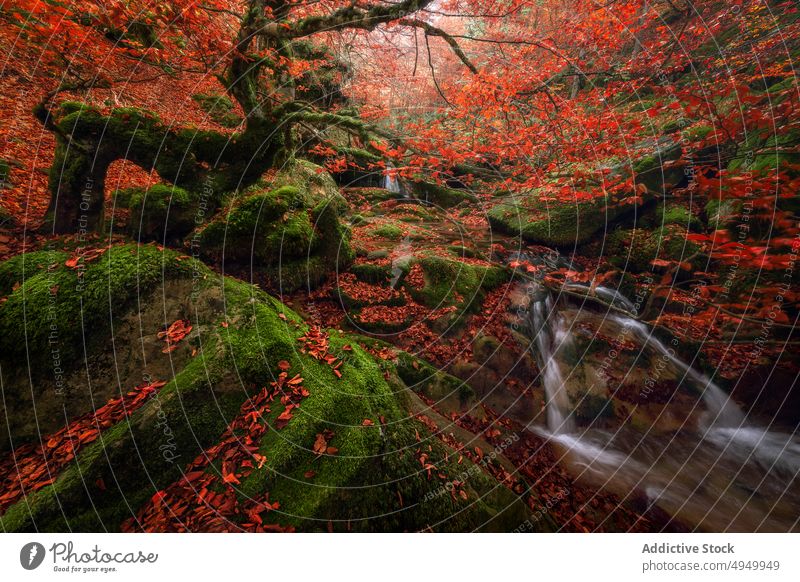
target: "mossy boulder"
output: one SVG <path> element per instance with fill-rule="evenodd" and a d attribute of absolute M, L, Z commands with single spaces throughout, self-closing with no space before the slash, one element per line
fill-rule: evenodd
<path fill-rule="evenodd" d="M 633 161 L 633 171 L 636 183 L 645 185 L 650 193 L 666 193 L 686 179 L 683 166 L 675 163 L 681 158 L 682 150 L 680 144 L 668 143 L 661 144 L 654 152 Z"/>
<path fill-rule="evenodd" d="M 201 93 L 192 95 L 192 99 L 207 113 L 212 120 L 226 128 L 234 128 L 239 126 L 243 121 L 241 117 L 234 112 L 234 103 L 226 96 L 218 94 L 206 94 Z"/>
<path fill-rule="evenodd" d="M 491 227 L 502 233 L 520 237 L 528 242 L 560 248 L 569 248 L 589 242 L 596 236 L 600 236 L 615 221 L 633 209 L 632 205 L 624 206 L 610 204 L 607 198 L 601 197 L 592 200 L 577 202 L 543 200 L 538 191 L 530 194 L 505 197 L 488 212 L 488 219 Z"/>
<path fill-rule="evenodd" d="M 437 408 L 447 411 L 465 410 L 469 404 L 474 404 L 475 392 L 470 386 L 461 380 L 447 373 L 432 366 L 426 362 L 405 352 L 399 352 L 396 366 L 397 374 L 410 389 L 437 403 Z"/>
<path fill-rule="evenodd" d="M 777 128 L 749 132 L 745 141 L 739 145 L 739 155 L 734 156 L 728 165 L 728 171 L 734 174 L 750 172 L 757 176 L 764 175 L 774 175 L 778 172 L 787 172 L 790 176 L 794 177 L 800 174 L 797 168 L 800 163 L 800 154 L 796 148 L 800 143 L 800 131 L 793 129 Z"/>
<path fill-rule="evenodd" d="M 440 184 L 423 181 L 415 181 L 411 183 L 411 189 L 414 196 L 419 199 L 437 206 L 444 208 L 451 208 L 465 201 L 476 202 L 476 196 L 467 190 L 451 188 Z"/>
<path fill-rule="evenodd" d="M 250 265 L 267 273 L 268 277 L 288 292 L 306 283 L 313 286 L 323 280 L 327 271 L 343 268 L 351 262 L 353 257 L 349 232 L 342 219 L 347 207 L 330 175 L 318 173 L 308 162 L 298 162 L 271 181 L 264 181 L 249 189 L 225 211 L 197 233 L 193 242 L 202 256 L 229 263 Z"/>
<path fill-rule="evenodd" d="M 420 289 L 408 288 L 414 298 L 429 307 L 438 308 L 457 306 L 457 314 L 471 313 L 479 309 L 486 292 L 510 280 L 510 273 L 507 269 L 497 266 L 483 266 L 462 262 L 451 257 L 425 256 L 418 259 L 424 275 L 424 286 Z"/>
<path fill-rule="evenodd" d="M 350 267 L 350 271 L 360 280 L 367 283 L 374 284 L 386 283 L 392 277 L 392 268 L 391 264 L 359 263 L 361 264 L 355 264 Z"/>
<path fill-rule="evenodd" d="M 130 210 L 129 231 L 132 238 L 144 241 L 160 241 L 174 244 L 180 241 L 200 223 L 204 221 L 205 209 L 201 207 L 203 203 L 201 195 L 173 186 L 158 184 L 145 189 L 137 188 L 118 194 L 118 201 L 125 201 Z"/>
<path fill-rule="evenodd" d="M 400 240 L 403 235 L 403 230 L 395 224 L 388 223 L 371 230 L 371 234 L 390 240 L 395 241 Z"/>
<path fill-rule="evenodd" d="M 73 269 L 65 266 L 70 257 L 66 252 L 42 251 L 20 255 L 4 263 L 0 268 L 0 280 L 8 299 L 0 305 L 0 358 L 7 363 L 30 362 L 33 370 L 52 359 L 52 351 L 57 349 L 62 360 L 80 359 L 85 346 L 89 348 L 103 336 L 111 324 L 111 318 L 126 309 L 161 283 L 165 277 L 192 277 L 191 261 L 176 261 L 171 253 L 167 254 L 153 246 L 122 245 L 109 247 L 100 257 L 88 263 L 79 260 Z"/>
<path fill-rule="evenodd" d="M 409 414 L 410 392 L 395 363 L 375 359 L 360 346 L 361 338 L 328 330 L 329 352 L 342 360 L 340 380 L 329 365 L 298 349 L 298 340 L 309 329 L 299 316 L 269 295 L 250 285 L 217 275 L 197 261 L 157 247 L 125 245 L 112 248 L 99 260 L 88 264 L 83 276 L 83 296 L 100 302 L 98 310 L 108 317 L 109 281 L 114 281 L 111 296 L 121 302 L 111 314 L 137 314 L 137 303 L 121 304 L 137 295 L 136 275 L 144 260 L 144 281 L 151 286 L 189 278 L 198 293 L 213 292 L 225 299 L 192 323 L 198 327 L 197 352 L 159 391 L 125 419 L 103 430 L 99 439 L 87 445 L 48 483 L 13 505 L 0 517 L 2 531 L 116 531 L 156 494 L 182 478 L 190 461 L 215 444 L 247 398 L 275 379 L 283 366 L 300 375 L 308 393 L 285 426 L 279 429 L 276 417 L 284 410 L 277 402 L 265 418 L 266 434 L 255 446 L 266 461 L 233 488 L 239 500 L 268 495 L 271 503 L 280 502 L 280 509 L 270 512 L 270 522 L 303 530 L 410 531 L 429 529 L 448 531 L 494 530 L 507 531 L 526 520 L 530 511 L 518 496 L 439 441 L 426 425 Z M 78 276 L 61 262 L 62 254 L 32 256 L 34 268 L 0 308 L 4 326 L 13 318 L 22 302 L 30 309 L 40 308 L 42 277 L 53 275 L 66 289 Z M 64 337 L 79 338 L 86 324 L 77 317 L 66 317 L 61 323 Z M 319 434 L 332 430 L 329 444 L 339 451 L 320 455 L 312 450 Z M 446 485 L 467 470 L 463 496 L 449 495 Z M 91 330 L 100 344 L 111 341 L 110 326 L 95 325 Z M 21 260 L 0 267 L 19 280 Z M 429 474 L 418 455 L 422 448 L 436 470 Z M 171 455 L 162 454 L 167 426 Z M 230 515 L 233 530 L 247 516 Z M 219 468 L 212 464 L 205 471 L 218 475 Z M 23 357 L 9 364 L 24 368 Z M 539 525 L 547 530 L 554 525 L 543 521 Z M 55 301 L 67 301 L 72 292 Z M 72 301 L 62 307 L 75 310 Z M 35 334 L 30 341 L 44 340 Z"/>
<path fill-rule="evenodd" d="M 654 227 L 673 225 L 681 226 L 693 232 L 697 232 L 703 228 L 703 222 L 683 205 L 678 203 L 658 203 L 641 223 L 643 225 Z"/>
<path fill-rule="evenodd" d="M 653 261 L 659 260 L 679 262 L 685 261 L 693 257 L 701 248 L 695 243 L 686 239 L 687 232 L 685 228 L 677 225 L 666 225 L 662 227 L 651 230 L 645 228 L 629 229 L 618 229 L 609 234 L 605 241 L 604 247 L 604 253 L 612 264 L 620 268 L 636 273 L 650 271 L 655 269 Z"/>

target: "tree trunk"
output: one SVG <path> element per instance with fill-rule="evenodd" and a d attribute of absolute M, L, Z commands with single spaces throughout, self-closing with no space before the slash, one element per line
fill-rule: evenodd
<path fill-rule="evenodd" d="M 215 209 L 223 193 L 253 184 L 273 164 L 282 148 L 281 132 L 274 132 L 275 125 L 270 123 L 250 124 L 245 132 L 231 136 L 205 131 L 172 128 L 162 124 L 152 113 L 134 109 L 116 109 L 106 116 L 91 108 L 81 108 L 76 111 L 63 112 L 57 123 L 58 132 L 56 154 L 50 173 L 51 199 L 43 228 L 45 232 L 58 234 L 98 232 L 104 228 L 104 193 L 105 177 L 110 163 L 120 159 L 128 160 L 148 171 L 155 170 L 164 181 L 188 190 L 202 190 L 211 209 Z"/>

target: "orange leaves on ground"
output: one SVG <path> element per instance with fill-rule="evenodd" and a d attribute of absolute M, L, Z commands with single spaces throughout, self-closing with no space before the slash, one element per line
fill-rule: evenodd
<path fill-rule="evenodd" d="M 338 378 L 343 377 L 340 368 L 344 362 L 329 352 L 329 335 L 317 326 L 312 326 L 306 333 L 297 340 L 305 345 L 300 351 L 309 355 L 315 359 L 323 362 L 330 366 L 334 374 Z M 349 345 L 342 349 L 345 351 L 350 351 L 344 348 L 353 348 Z"/>
<path fill-rule="evenodd" d="M 338 452 L 338 448 L 329 446 L 329 441 L 336 435 L 331 429 L 326 429 L 321 433 L 317 433 L 313 447 L 313 451 L 319 456 L 326 455 L 336 455 Z"/>
<path fill-rule="evenodd" d="M 389 301 L 400 296 L 399 292 L 388 286 L 374 285 L 360 281 L 351 273 L 343 273 L 338 275 L 338 284 L 339 292 L 348 298 L 356 301 L 373 303 Z"/>
<path fill-rule="evenodd" d="M 109 428 L 125 418 L 144 404 L 155 392 L 166 384 L 163 380 L 138 386 L 122 397 L 113 399 L 93 413 L 82 416 L 65 427 L 43 439 L 43 445 L 27 444 L 17 448 L 5 456 L 0 463 L 0 512 L 4 511 L 28 493 L 42 488 L 54 482 L 64 467 L 71 462 L 84 446 L 95 441 L 103 430 Z"/>
<path fill-rule="evenodd" d="M 405 283 L 415 289 L 419 290 L 423 288 L 425 284 L 424 277 L 424 273 L 421 264 L 417 263 L 414 263 L 405 279 Z"/>
<path fill-rule="evenodd" d="M 181 531 L 223 532 L 232 531 L 292 531 L 291 527 L 265 523 L 265 515 L 281 506 L 278 502 L 270 502 L 268 492 L 260 499 L 240 498 L 235 487 L 256 470 L 264 468 L 268 458 L 258 452 L 259 444 L 269 428 L 265 419 L 271 412 L 271 405 L 278 397 L 285 407 L 274 427 L 278 431 L 292 419 L 291 411 L 299 407 L 300 400 L 310 393 L 302 386 L 303 379 L 298 375 L 288 378 L 289 363 L 283 360 L 277 366 L 282 370 L 275 381 L 242 404 L 239 415 L 226 428 L 219 443 L 205 450 L 190 463 L 181 479 L 159 492 L 132 518 L 123 523 L 122 531 L 146 531 L 150 532 Z"/>
<path fill-rule="evenodd" d="M 106 252 L 107 248 L 88 248 L 84 249 L 81 249 L 72 255 L 65 263 L 65 267 L 72 269 L 78 269 L 81 264 L 85 264 L 94 261 Z"/>
<path fill-rule="evenodd" d="M 173 351 L 177 348 L 177 344 L 189 334 L 193 328 L 189 320 L 180 319 L 172 323 L 167 330 L 158 333 L 158 339 L 164 339 L 167 345 L 162 351 L 162 353 L 169 353 Z"/>

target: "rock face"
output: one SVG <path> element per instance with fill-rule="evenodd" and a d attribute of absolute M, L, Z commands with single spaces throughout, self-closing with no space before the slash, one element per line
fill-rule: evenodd
<path fill-rule="evenodd" d="M 408 374 L 398 374 L 399 361 L 372 358 L 368 339 L 310 327 L 282 303 L 253 286 L 216 274 L 198 261 L 154 245 L 114 245 L 99 256 L 81 259 L 76 269 L 68 253 L 44 251 L 21 256 L 0 265 L 0 292 L 8 298 L 0 304 L 0 335 L 3 378 L 17 378 L 5 391 L 6 402 L 22 397 L 28 368 L 44 377 L 44 387 L 51 387 L 50 324 L 55 324 L 62 352 L 59 364 L 80 406 L 51 424 L 51 429 L 97 408 L 87 395 L 117 395 L 133 388 L 135 371 L 166 383 L 130 413 L 77 443 L 76 458 L 64 463 L 51 482 L 43 482 L 24 497 L 0 508 L 3 531 L 89 531 L 148 528 L 167 491 L 180 490 L 184 474 L 201 452 L 208 455 L 262 387 L 283 386 L 295 373 L 301 379 L 298 406 L 289 409 L 290 393 L 278 391 L 259 420 L 263 435 L 247 441 L 246 455 L 262 462 L 223 467 L 207 466 L 191 478 L 212 480 L 209 488 L 228 499 L 217 526 L 232 530 L 253 528 L 250 516 L 225 509 L 265 498 L 273 508 L 264 522 L 309 531 L 327 529 L 387 531 L 433 529 L 463 531 L 512 529 L 530 517 L 527 505 L 466 458 L 462 460 L 409 411 Z M 144 354 L 162 353 L 165 340 L 156 333 L 183 316 L 193 328 L 166 357 L 170 365 L 134 365 L 131 372 L 101 374 L 91 369 L 93 383 L 80 382 L 81 368 L 114 351 L 115 342 L 127 341 Z M 179 511 L 196 519 L 210 506 L 193 495 Z M 5 425 L 2 432 L 12 431 L 15 448 L 37 436 Z M 5 452 L 0 457 L 2 484 L 15 481 Z M 469 477 L 452 496 L 446 485 L 469 468 Z M 168 531 L 186 528 L 167 514 L 157 524 Z M 440 381 L 465 399 L 470 393 L 455 380 Z M 549 520 L 539 520 L 536 527 L 551 528 Z M 328 448 L 319 450 L 320 434 Z M 334 368 L 327 355 L 341 363 Z"/>

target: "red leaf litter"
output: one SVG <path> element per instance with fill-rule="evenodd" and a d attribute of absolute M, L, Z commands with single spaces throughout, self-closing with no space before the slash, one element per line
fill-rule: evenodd
<path fill-rule="evenodd" d="M 339 359 L 329 351 L 329 335 L 317 326 L 311 326 L 307 333 L 300 337 L 298 341 L 303 343 L 304 347 L 300 349 L 301 353 L 307 353 L 312 357 L 329 365 L 337 378 L 341 378 L 342 374 L 340 368 L 344 362 Z M 343 348 L 346 351 L 351 351 L 352 347 L 348 345 Z"/>
<path fill-rule="evenodd" d="M 109 400 L 107 404 L 92 413 L 82 416 L 57 432 L 42 438 L 42 444 L 25 444 L 11 451 L 0 463 L 0 512 L 3 512 L 30 492 L 38 490 L 54 482 L 62 469 L 73 460 L 79 451 L 86 445 L 95 441 L 103 430 L 109 428 L 142 406 L 155 392 L 166 384 L 163 380 L 138 386 L 122 397 Z"/>
<path fill-rule="evenodd" d="M 88 263 L 100 257 L 106 252 L 107 248 L 89 248 L 85 249 L 82 249 L 71 256 L 65 263 L 66 268 L 77 269 L 81 266 L 79 265 Z"/>
<path fill-rule="evenodd" d="M 240 499 L 235 486 L 257 469 L 261 469 L 268 460 L 258 452 L 260 441 L 269 429 L 265 419 L 272 412 L 271 406 L 277 399 L 284 407 L 273 428 L 280 431 L 292 417 L 292 412 L 309 393 L 302 385 L 303 378 L 298 375 L 289 378 L 287 361 L 281 361 L 278 365 L 282 371 L 276 380 L 242 405 L 239 414 L 226 428 L 219 443 L 205 450 L 188 465 L 182 478 L 155 494 L 139 511 L 135 518 L 130 518 L 122 524 L 122 532 L 185 532 L 189 531 L 220 532 L 248 531 L 253 532 L 274 532 L 293 531 L 292 527 L 265 523 L 265 514 L 280 507 L 279 502 L 270 502 L 268 492 L 258 499 L 248 498 Z"/>
<path fill-rule="evenodd" d="M 169 353 L 173 351 L 177 348 L 177 344 L 189 334 L 193 328 L 189 320 L 176 320 L 167 330 L 158 333 L 158 339 L 164 339 L 167 345 L 162 351 L 162 353 Z"/>

